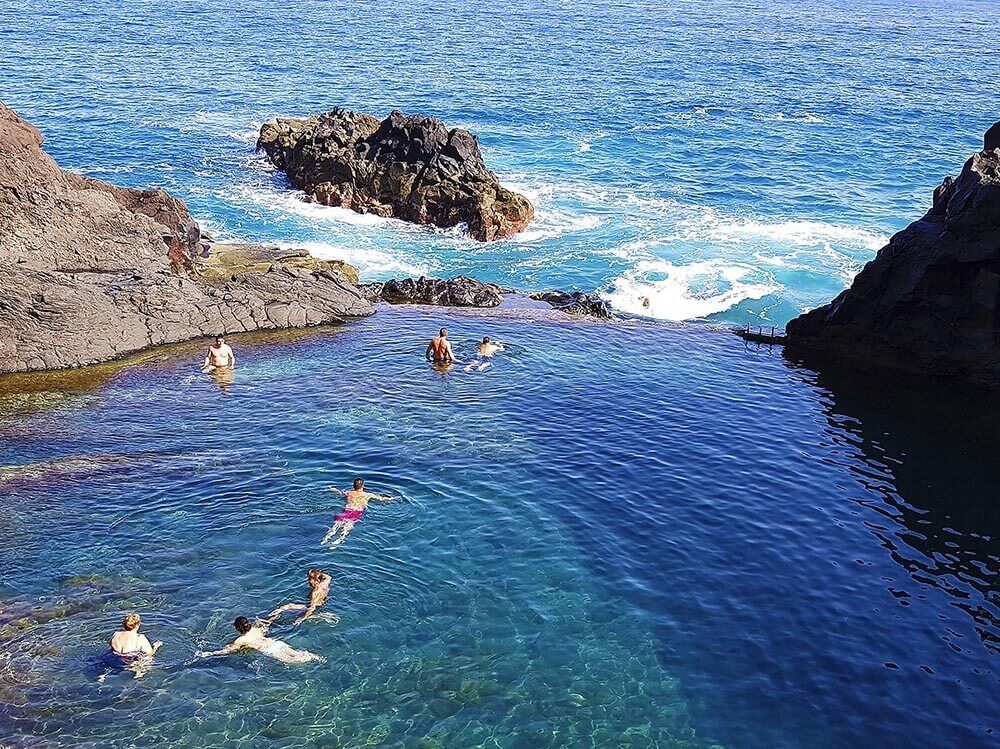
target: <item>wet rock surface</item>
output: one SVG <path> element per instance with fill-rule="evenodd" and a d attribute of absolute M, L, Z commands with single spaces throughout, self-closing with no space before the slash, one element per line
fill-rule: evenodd
<path fill-rule="evenodd" d="M 357 277 L 354 270 L 276 249 L 251 244 L 242 251 L 225 245 L 217 255 L 201 238 L 199 228 L 182 201 L 161 190 L 129 190 L 63 171 L 43 150 L 39 131 L 0 103 L 0 373 L 73 367 L 115 358 L 152 346 L 212 334 L 321 324 L 374 311 L 348 279 Z"/>
<path fill-rule="evenodd" d="M 594 295 L 588 294 L 578 291 L 571 292 L 559 291 L 549 291 L 530 295 L 531 299 L 547 302 L 554 308 L 569 314 L 609 319 L 611 318 L 611 309 L 608 303 Z"/>
<path fill-rule="evenodd" d="M 485 241 L 507 238 L 523 230 L 533 218 L 533 207 L 526 197 L 501 186 L 495 174 L 485 166 L 476 137 L 464 129 L 448 129 L 442 121 L 418 115 L 408 116 L 396 110 L 383 120 L 361 113 L 336 109 L 323 115 L 302 119 L 280 118 L 261 127 L 257 145 L 277 168 L 285 172 L 293 185 L 321 204 L 446 228 L 465 223 L 472 238 Z"/>
<path fill-rule="evenodd" d="M 934 192 L 932 207 L 925 216 L 892 237 L 890 241 L 836 299 L 787 323 L 787 346 L 813 350 L 828 358 L 849 360 L 953 376 L 992 387 L 1000 386 L 1000 122 L 986 133 L 983 150 L 968 160 L 957 178 L 947 178 Z"/>
<path fill-rule="evenodd" d="M 500 287 L 482 282 L 468 277 L 460 276 L 450 279 L 430 278 L 422 277 L 415 279 L 411 278 L 359 285 L 359 289 L 370 301 L 383 301 L 393 304 L 419 304 L 470 307 L 497 307 L 504 301 Z"/>

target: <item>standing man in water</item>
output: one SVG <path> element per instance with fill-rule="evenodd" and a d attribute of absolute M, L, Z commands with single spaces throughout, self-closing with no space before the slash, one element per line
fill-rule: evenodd
<path fill-rule="evenodd" d="M 278 619 L 282 613 L 290 611 L 302 611 L 302 615 L 295 619 L 292 626 L 297 626 L 314 614 L 316 610 L 326 602 L 330 591 L 331 576 L 318 569 L 312 569 L 307 572 L 307 581 L 310 587 L 309 604 L 289 603 L 279 607 L 272 611 L 268 617 L 267 622 L 272 623 Z"/>
<path fill-rule="evenodd" d="M 233 351 L 229 345 L 225 343 L 225 338 L 221 334 L 216 337 L 215 342 L 211 345 L 209 349 L 203 365 L 202 371 L 206 373 L 212 372 L 220 369 L 234 369 L 236 365 L 236 360 Z"/>
<path fill-rule="evenodd" d="M 454 363 L 456 360 L 453 354 L 450 342 L 447 340 L 448 332 L 447 328 L 441 328 L 438 337 L 434 338 L 429 342 L 425 352 L 426 359 L 435 363 L 448 364 Z"/>

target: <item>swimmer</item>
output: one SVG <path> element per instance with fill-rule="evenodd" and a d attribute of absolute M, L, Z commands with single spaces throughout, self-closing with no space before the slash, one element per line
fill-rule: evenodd
<path fill-rule="evenodd" d="M 318 569 L 312 569 L 307 574 L 307 581 L 310 587 L 309 604 L 289 603 L 277 608 L 269 614 L 267 621 L 271 624 L 278 619 L 282 613 L 290 611 L 304 611 L 293 623 L 293 626 L 297 626 L 314 614 L 316 610 L 324 604 L 330 592 L 331 576 Z"/>
<path fill-rule="evenodd" d="M 364 490 L 364 479 L 356 478 L 353 483 L 353 490 L 345 491 L 330 486 L 331 491 L 344 495 L 347 501 L 344 511 L 334 517 L 334 523 L 320 543 L 324 544 L 339 531 L 341 535 L 330 544 L 331 548 L 338 546 L 345 540 L 368 506 L 370 500 L 374 499 L 387 502 L 393 499 L 390 497 L 369 493 Z"/>
<path fill-rule="evenodd" d="M 457 361 L 454 356 L 450 342 L 447 340 L 448 332 L 447 328 L 441 328 L 439 332 L 439 336 L 430 341 L 425 351 L 425 356 L 428 361 L 432 361 L 436 363 L 453 363 Z"/>
<path fill-rule="evenodd" d="M 221 369 L 234 369 L 236 365 L 236 359 L 232 349 L 225 341 L 224 336 L 220 335 L 215 338 L 215 342 L 210 346 L 202 368 L 202 372 L 209 373 Z"/>
<path fill-rule="evenodd" d="M 233 653 L 245 648 L 254 650 L 287 664 L 299 664 L 318 661 L 326 661 L 323 657 L 307 651 L 296 650 L 284 642 L 267 636 L 269 622 L 260 622 L 252 624 L 246 617 L 240 616 L 234 622 L 234 626 L 239 635 L 231 644 L 219 650 L 200 653 L 202 657 L 226 655 Z"/>
<path fill-rule="evenodd" d="M 478 371 L 482 371 L 492 366 L 492 358 L 500 351 L 505 350 L 503 345 L 495 342 L 492 342 L 489 337 L 484 337 L 481 344 L 477 347 L 477 355 L 481 358 L 467 365 L 466 371 L 470 371 L 475 368 Z"/>
<path fill-rule="evenodd" d="M 124 616 L 122 623 L 123 630 L 115 632 L 109 641 L 112 653 L 119 658 L 124 665 L 131 665 L 139 661 L 149 661 L 162 645 L 160 641 L 150 642 L 147 637 L 138 631 L 141 623 L 140 615 L 133 613 L 129 613 Z"/>

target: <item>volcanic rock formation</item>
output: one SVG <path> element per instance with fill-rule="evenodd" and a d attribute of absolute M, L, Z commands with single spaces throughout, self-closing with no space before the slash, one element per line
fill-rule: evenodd
<path fill-rule="evenodd" d="M 417 279 L 410 278 L 365 284 L 361 284 L 359 288 L 364 296 L 373 302 L 379 300 L 394 304 L 417 304 L 487 308 L 499 306 L 503 301 L 502 291 L 499 287 L 464 276 L 447 279 L 421 277 Z"/>
<path fill-rule="evenodd" d="M 40 132 L 0 103 L 0 372 L 50 369 L 75 366 L 111 359 L 154 345 L 218 333 L 312 325 L 373 312 L 373 307 L 344 276 L 357 278 L 353 269 L 255 245 L 218 253 L 201 241 L 200 229 L 183 202 L 161 190 L 129 190 L 61 170 L 43 150 Z"/>
<path fill-rule="evenodd" d="M 1000 386 L 1000 122 L 987 131 L 983 150 L 969 158 L 957 178 L 948 177 L 934 192 L 932 207 L 925 216 L 892 237 L 890 241 L 833 302 L 794 319 L 787 326 L 787 346 L 818 351 L 834 357 L 957 376 L 989 386 Z"/>
<path fill-rule="evenodd" d="M 533 218 L 533 209 L 528 199 L 501 186 L 496 175 L 485 166 L 475 135 L 458 128 L 449 130 L 440 120 L 421 116 L 407 116 L 396 110 L 382 121 L 366 114 L 335 109 L 328 113 L 304 119 L 280 118 L 261 127 L 257 144 L 275 166 L 287 174 L 293 186 L 302 189 L 311 200 L 332 206 L 446 228 L 465 223 L 472 238 L 482 241 L 502 239 L 522 231 Z"/>

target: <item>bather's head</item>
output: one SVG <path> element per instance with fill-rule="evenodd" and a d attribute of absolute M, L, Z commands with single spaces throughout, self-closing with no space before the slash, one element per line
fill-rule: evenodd
<path fill-rule="evenodd" d="M 485 344 L 489 344 L 490 342 L 490 341 L 489 337 L 485 337 L 482 339 L 482 343 Z"/>
<path fill-rule="evenodd" d="M 215 340 L 215 344 L 216 346 L 220 346 L 224 345 L 225 341 L 225 340 L 224 336 L 220 334 L 216 336 Z"/>
<path fill-rule="evenodd" d="M 440 337 L 443 338 L 447 337 L 448 333 L 448 332 L 447 328 L 441 328 L 439 332 Z"/>
<path fill-rule="evenodd" d="M 129 613 L 124 616 L 122 623 L 123 629 L 127 631 L 134 631 L 138 629 L 141 623 L 141 620 L 139 615 L 135 613 Z"/>
<path fill-rule="evenodd" d="M 364 488 L 365 482 L 363 478 L 355 478 L 353 482 L 353 490 L 361 490 Z"/>
<path fill-rule="evenodd" d="M 314 587 L 320 583 L 325 574 L 322 570 L 318 569 L 312 569 L 308 571 L 307 580 L 310 586 Z"/>
<path fill-rule="evenodd" d="M 244 616 L 240 616 L 235 619 L 234 624 L 235 629 L 242 635 L 246 634 L 251 630 L 252 626 L 251 622 Z"/>

